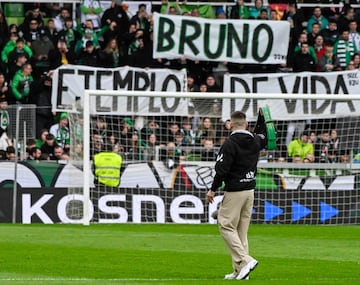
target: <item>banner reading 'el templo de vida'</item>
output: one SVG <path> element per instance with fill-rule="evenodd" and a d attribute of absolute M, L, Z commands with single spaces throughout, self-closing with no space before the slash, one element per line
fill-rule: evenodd
<path fill-rule="evenodd" d="M 285 63 L 288 49 L 290 27 L 287 21 L 238 20 L 216 19 L 208 19 L 185 16 L 166 15 L 154 13 L 154 41 L 153 58 L 178 58 L 184 55 L 187 59 L 199 60 L 256 64 L 260 63 L 265 64 L 276 64 Z"/>

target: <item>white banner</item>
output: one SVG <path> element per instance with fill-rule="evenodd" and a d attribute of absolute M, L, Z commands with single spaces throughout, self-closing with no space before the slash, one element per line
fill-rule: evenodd
<path fill-rule="evenodd" d="M 145 69 L 129 67 L 125 67 L 113 69 L 107 68 L 97 68 L 85 66 L 69 65 L 65 65 L 60 67 L 54 71 L 53 79 L 52 98 L 52 105 L 53 111 L 60 112 L 71 112 L 76 111 L 76 105 L 82 101 L 85 89 L 96 90 L 127 90 L 150 91 L 177 91 L 181 92 L 186 90 L 186 70 L 152 69 Z M 135 113 L 141 113 L 141 115 L 155 115 L 153 114 L 172 115 L 175 113 L 180 113 L 186 115 L 188 106 L 187 100 L 171 98 L 167 99 L 140 97 L 103 96 L 91 98 L 91 111 L 100 114 L 112 114 L 131 115 Z"/>
<path fill-rule="evenodd" d="M 222 107 L 222 118 L 229 118 L 231 113 L 235 110 L 246 112 L 248 120 L 253 121 L 257 119 L 258 108 L 266 105 L 270 105 L 273 120 L 292 120 L 316 118 L 329 118 L 339 116 L 359 116 L 360 112 L 360 100 L 354 100 L 339 101 L 327 100 L 273 100 L 269 101 L 258 99 L 241 99 L 241 94 L 246 93 L 301 94 L 326 94 L 343 95 L 359 94 L 359 87 L 360 71 L 354 71 L 348 71 L 324 73 L 313 73 L 309 72 L 297 73 L 250 74 L 232 74 L 224 75 L 224 92 L 239 93 L 239 99 L 224 99 Z"/>
<path fill-rule="evenodd" d="M 288 48 L 290 28 L 288 21 L 235 20 L 217 19 L 206 19 L 195 17 L 166 15 L 154 13 L 154 41 L 153 58 L 178 58 L 184 55 L 187 59 L 198 60 L 228 62 L 262 64 L 275 64 L 286 63 L 286 59 Z"/>

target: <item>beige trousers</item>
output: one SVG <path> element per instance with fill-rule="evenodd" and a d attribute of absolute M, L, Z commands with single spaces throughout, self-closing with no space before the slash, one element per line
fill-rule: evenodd
<path fill-rule="evenodd" d="M 218 224 L 220 232 L 227 246 L 232 258 L 232 265 L 235 272 L 240 272 L 241 268 L 254 259 L 249 254 L 248 242 L 247 235 L 252 213 L 254 198 L 254 190 L 246 190 L 248 191 L 226 192 L 225 193 L 219 209 L 218 216 Z"/>

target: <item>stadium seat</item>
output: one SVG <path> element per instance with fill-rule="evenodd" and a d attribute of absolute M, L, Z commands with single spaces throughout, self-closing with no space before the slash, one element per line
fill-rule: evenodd
<path fill-rule="evenodd" d="M 24 20 L 24 17 L 7 17 L 6 20 L 8 25 L 15 24 L 18 26 L 22 24 Z"/>

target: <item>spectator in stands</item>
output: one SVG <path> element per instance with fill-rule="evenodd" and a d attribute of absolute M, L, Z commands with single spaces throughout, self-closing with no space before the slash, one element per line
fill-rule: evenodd
<path fill-rule="evenodd" d="M 69 18 L 64 19 L 64 28 L 56 33 L 58 33 L 58 36 L 56 37 L 60 38 L 65 39 L 67 48 L 73 50 L 74 52 L 76 43 L 80 40 L 81 36 L 79 32 L 75 29 L 74 24 L 72 18 L 69 17 Z"/>
<path fill-rule="evenodd" d="M 349 6 L 345 8 L 345 12 L 342 14 L 341 15 L 337 21 L 337 25 L 339 32 L 340 36 L 345 30 L 348 31 L 349 29 L 349 25 L 352 20 L 354 20 L 355 13 L 353 8 Z"/>
<path fill-rule="evenodd" d="M 284 12 L 282 17 L 281 20 L 285 20 L 289 22 L 290 24 L 290 39 L 289 50 L 292 52 L 303 30 L 302 24 L 305 20 L 303 14 L 302 14 L 300 9 L 297 9 L 297 5 L 294 1 L 294 3 L 290 2 L 287 6 L 285 11 Z"/>
<path fill-rule="evenodd" d="M 355 45 L 351 42 L 349 40 L 349 31 L 347 30 L 343 30 L 341 34 L 341 36 L 337 42 L 335 43 L 333 52 L 338 58 L 340 63 L 340 67 L 344 70 L 345 70 L 350 61 L 353 56 L 357 51 Z"/>
<path fill-rule="evenodd" d="M 112 68 L 119 67 L 122 63 L 123 60 L 120 54 L 120 51 L 116 38 L 113 38 L 109 40 L 102 52 L 103 59 L 102 62 L 103 62 L 102 66 L 105 67 Z"/>
<path fill-rule="evenodd" d="M 358 25 L 356 20 L 351 20 L 349 24 L 349 42 L 352 42 L 354 46 L 355 46 L 357 51 L 360 51 L 360 34 L 358 31 Z"/>
<path fill-rule="evenodd" d="M 350 60 L 349 64 L 347 65 L 346 70 L 355 70 L 355 65 L 353 60 Z"/>
<path fill-rule="evenodd" d="M 144 138 L 148 138 L 150 134 L 154 134 L 157 136 L 161 135 L 160 134 L 160 128 L 158 124 L 155 120 L 150 118 L 147 123 L 141 130 L 141 137 Z"/>
<path fill-rule="evenodd" d="M 134 16 L 130 19 L 130 24 L 135 24 L 136 29 L 141 29 L 147 32 L 148 32 L 150 28 L 150 24 L 148 19 L 149 15 L 147 14 L 146 5 L 147 4 L 142 3 L 138 5 L 138 10 Z"/>
<path fill-rule="evenodd" d="M 25 151 L 25 159 L 28 159 L 29 157 L 30 149 L 34 147 L 36 147 L 36 143 L 35 139 L 29 138 L 31 139 L 27 139 L 26 141 L 25 148 L 26 146 Z"/>
<path fill-rule="evenodd" d="M 144 148 L 144 160 L 146 161 L 150 161 L 155 160 L 156 156 L 157 148 L 161 144 L 158 142 L 158 138 L 155 133 L 152 133 L 147 136 L 146 144 Z"/>
<path fill-rule="evenodd" d="M 54 124 L 50 127 L 49 133 L 52 134 L 55 138 L 56 144 L 61 146 L 62 147 L 67 151 L 70 147 L 70 136 L 69 123 L 68 114 L 64 112 L 60 114 L 58 123 Z"/>
<path fill-rule="evenodd" d="M 80 5 L 81 17 L 81 23 L 83 23 L 88 20 L 90 20 L 93 22 L 95 31 L 99 30 L 101 27 L 101 15 L 103 11 L 102 4 L 101 6 L 101 1 L 97 0 L 82 0 Z"/>
<path fill-rule="evenodd" d="M 289 47 L 287 57 L 287 62 L 286 66 L 287 68 L 291 68 L 293 64 L 292 65 L 292 61 L 294 57 L 295 48 L 298 44 L 298 40 L 300 37 L 301 32 L 302 34 L 303 28 L 302 24 L 304 21 L 304 17 L 302 13 L 300 8 L 298 11 L 296 3 L 289 3 L 286 8 L 281 19 L 283 21 L 288 21 L 290 24 L 290 32 Z M 307 37 L 306 40 L 307 42 Z"/>
<path fill-rule="evenodd" d="M 333 54 L 333 46 L 330 44 L 329 44 L 325 46 L 325 48 L 326 50 L 324 55 L 319 59 L 318 67 L 320 72 L 329 72 L 334 71 L 341 70 L 340 63 L 337 56 Z"/>
<path fill-rule="evenodd" d="M 330 147 L 328 153 L 329 162 L 335 163 L 339 161 L 340 147 L 340 140 L 338 136 L 337 131 L 336 129 L 332 129 L 330 133 Z"/>
<path fill-rule="evenodd" d="M 48 56 L 50 64 L 49 70 L 53 70 L 63 65 L 71 64 L 75 64 L 76 58 L 74 51 L 72 49 L 68 49 L 64 38 L 60 38 L 57 43 L 57 48 L 54 49 L 49 52 L 49 56 Z"/>
<path fill-rule="evenodd" d="M 0 138 L 1 138 L 3 134 L 7 135 L 7 131 L 9 126 L 10 120 L 9 114 L 8 111 L 8 106 L 7 97 L 3 92 L 0 96 Z M 1 77 L 5 77 L 2 75 L 0 75 L 0 82 L 2 81 Z"/>
<path fill-rule="evenodd" d="M 174 15 L 183 15 L 183 13 L 184 13 L 179 4 L 179 0 L 176 0 L 175 4 L 168 0 L 162 0 L 162 5 L 166 5 L 166 8 L 163 13 L 165 14 Z"/>
<path fill-rule="evenodd" d="M 235 5 L 231 7 L 230 18 L 233 19 L 248 19 L 250 15 L 248 5 L 247 7 L 244 3 L 244 0 L 237 0 Z"/>
<path fill-rule="evenodd" d="M 307 38 L 308 38 L 307 42 L 308 42 L 310 46 L 314 46 L 315 42 L 315 38 L 319 35 L 320 31 L 320 25 L 317 23 L 313 23 L 312 28 L 310 33 L 308 33 Z"/>
<path fill-rule="evenodd" d="M 209 74 L 206 78 L 206 84 L 207 88 L 206 92 L 212 92 L 221 93 L 222 91 L 221 87 L 217 84 L 215 77 L 213 74 Z"/>
<path fill-rule="evenodd" d="M 35 146 L 35 147 L 30 148 L 29 151 L 29 155 L 28 160 L 41 160 L 42 156 L 42 153 L 40 148 Z"/>
<path fill-rule="evenodd" d="M 38 138 L 37 140 L 36 138 L 35 145 L 36 147 L 41 148 L 44 143 L 46 142 L 46 138 L 49 133 L 48 129 L 44 129 L 40 130 L 39 134 L 41 135 L 37 136 Z"/>
<path fill-rule="evenodd" d="M 224 19 L 228 18 L 226 16 L 226 14 L 223 8 L 222 7 L 218 7 L 217 9 L 216 7 L 216 13 L 215 11 L 216 17 L 216 19 Z"/>
<path fill-rule="evenodd" d="M 211 118 L 206 116 L 202 118 L 202 122 L 200 127 L 197 131 L 196 129 L 195 139 L 195 143 L 199 145 L 203 145 L 203 141 L 206 137 L 207 138 L 214 140 L 216 135 L 216 132 L 212 124 Z"/>
<path fill-rule="evenodd" d="M 181 145 L 185 145 L 187 146 L 196 144 L 195 143 L 195 133 L 192 127 L 191 121 L 187 118 L 184 118 L 182 122 L 182 127 L 180 130 L 183 139 L 181 143 L 183 144 Z"/>
<path fill-rule="evenodd" d="M 307 156 L 309 154 L 313 155 L 314 153 L 314 146 L 310 143 L 308 141 L 308 132 L 304 131 L 299 138 L 292 140 L 288 146 L 288 157 L 291 159 L 298 157 L 300 157 L 301 161 L 303 161 Z"/>
<path fill-rule="evenodd" d="M 320 31 L 320 33 L 323 37 L 326 44 L 331 44 L 333 45 L 337 40 L 339 35 L 337 27 L 337 23 L 336 20 L 332 19 L 329 20 L 328 28 L 326 28 Z"/>
<path fill-rule="evenodd" d="M 352 60 L 354 63 L 355 70 L 356 69 L 360 69 L 360 55 L 359 53 L 355 53 L 352 59 Z"/>
<path fill-rule="evenodd" d="M 319 139 L 316 143 L 314 147 L 315 155 L 315 162 L 322 163 L 327 163 L 329 162 L 329 158 L 330 140 L 330 135 L 328 130 L 322 130 L 321 135 L 320 133 Z"/>
<path fill-rule="evenodd" d="M 128 145 L 132 137 L 132 135 L 135 131 L 134 124 L 132 119 L 128 117 L 125 117 L 122 121 L 122 123 L 120 127 L 120 142 L 124 147 Z"/>
<path fill-rule="evenodd" d="M 39 78 L 41 74 L 43 74 L 49 70 L 50 64 L 48 57 L 49 52 L 55 48 L 52 42 L 49 38 L 44 29 L 41 29 L 39 38 L 32 42 L 32 46 L 31 47 L 33 52 L 32 63 L 32 64 L 34 68 L 34 75 L 33 73 L 34 78 Z"/>
<path fill-rule="evenodd" d="M 144 145 L 143 141 L 139 138 L 139 133 L 136 129 L 131 135 L 131 137 L 129 141 L 128 140 L 128 144 L 124 145 L 125 149 L 125 156 L 127 160 L 143 160 L 144 158 Z"/>
<path fill-rule="evenodd" d="M 298 41 L 294 49 L 294 55 L 292 60 L 292 64 L 296 53 L 301 52 L 301 49 L 302 43 L 306 42 L 307 44 L 307 34 L 308 33 L 305 32 L 301 33 L 298 39 Z M 316 63 L 317 60 L 316 53 L 314 48 L 313 46 L 309 46 L 309 52 L 313 58 Z"/>
<path fill-rule="evenodd" d="M 263 9 L 266 9 L 268 14 L 269 14 L 268 8 L 265 6 L 264 5 L 263 0 L 255 0 L 254 5 L 255 6 L 250 7 L 249 12 L 249 19 L 256 19 L 258 18 L 260 14 Z"/>
<path fill-rule="evenodd" d="M 175 121 L 171 121 L 167 129 L 163 135 L 162 133 L 161 142 L 162 144 L 166 144 L 169 142 L 175 142 L 175 138 L 177 133 L 180 131 L 180 127 L 179 124 Z"/>
<path fill-rule="evenodd" d="M 57 144 L 54 148 L 54 157 L 53 155 L 52 160 L 69 160 L 69 158 L 68 154 L 64 149 L 62 146 L 58 145 Z"/>
<path fill-rule="evenodd" d="M 188 74 L 187 77 L 187 92 L 199 92 L 199 87 L 196 83 L 195 80 L 195 76 L 191 75 L 193 74 Z"/>
<path fill-rule="evenodd" d="M 268 19 L 275 21 L 279 20 L 279 16 L 277 10 L 271 9 L 270 12 L 270 18 Z"/>
<path fill-rule="evenodd" d="M 321 57 L 326 53 L 326 49 L 325 44 L 323 38 L 323 36 L 319 34 L 319 35 L 316 36 L 314 45 L 313 46 L 316 53 L 317 59 L 317 63 L 319 63 Z M 316 69 L 316 71 L 320 71 L 319 64 L 317 64 Z"/>
<path fill-rule="evenodd" d="M 310 33 L 311 33 L 314 22 L 315 23 L 319 24 L 320 28 L 320 30 L 322 30 L 328 27 L 328 19 L 325 18 L 322 14 L 321 8 L 319 7 L 315 7 L 313 10 L 313 14 L 307 23 L 307 32 Z"/>
<path fill-rule="evenodd" d="M 185 140 L 184 139 L 183 133 L 182 133 L 180 129 L 175 135 L 175 145 L 177 149 L 182 149 L 182 151 L 184 146 L 185 148 L 185 145 L 183 144 Z"/>
<path fill-rule="evenodd" d="M 47 130 L 54 124 L 53 119 L 52 106 L 51 102 L 52 82 L 52 72 L 47 73 L 43 75 L 37 80 L 33 83 L 31 91 L 31 102 L 37 106 L 36 113 L 36 131 L 37 137 L 40 137 L 41 130 L 45 129 Z"/>
<path fill-rule="evenodd" d="M 198 8 L 193 8 L 191 11 L 189 16 L 194 17 L 201 17 L 200 12 Z"/>
<path fill-rule="evenodd" d="M 100 42 L 100 38 L 106 31 L 110 29 L 113 30 L 115 29 L 116 23 L 114 22 L 109 23 L 111 24 L 107 24 L 101 28 L 98 32 L 95 32 L 93 28 L 92 22 L 88 20 L 85 24 L 84 29 L 80 30 L 80 33 L 81 37 L 77 41 L 74 49 L 75 53 L 78 53 L 85 48 L 86 48 L 86 45 L 87 41 L 91 41 L 96 49 L 101 48 Z"/>
<path fill-rule="evenodd" d="M 205 138 L 202 145 L 203 149 L 201 151 L 201 160 L 204 161 L 214 161 L 216 160 L 217 152 L 214 145 L 214 140 L 210 138 Z"/>
<path fill-rule="evenodd" d="M 109 139 L 113 132 L 113 127 L 115 128 L 115 126 L 112 126 L 108 123 L 104 117 L 98 116 L 95 121 L 95 122 L 92 123 L 92 127 L 91 130 L 96 132 L 100 137 L 101 144 L 102 143 L 106 143 Z"/>
<path fill-rule="evenodd" d="M 268 9 L 264 8 L 262 8 L 258 17 L 256 18 L 259 20 L 269 20 L 269 16 Z"/>
<path fill-rule="evenodd" d="M 20 70 L 28 61 L 27 57 L 26 57 L 25 53 L 20 53 L 16 55 L 16 59 L 15 60 L 8 63 L 7 76 L 8 78 L 12 79 L 18 70 Z"/>
<path fill-rule="evenodd" d="M 96 48 L 93 43 L 92 41 L 87 41 L 85 47 L 85 49 L 81 50 L 78 56 L 77 63 L 77 64 L 95 67 L 100 67 L 102 63 L 101 51 L 100 48 Z"/>
<path fill-rule="evenodd" d="M 64 29 L 66 29 L 65 23 L 66 19 L 71 18 L 71 16 L 70 12 L 66 7 L 62 7 L 59 14 L 54 18 L 54 21 L 55 29 L 59 32 Z M 76 30 L 77 25 L 76 21 L 73 20 L 73 28 L 75 28 Z"/>
<path fill-rule="evenodd" d="M 205 83 L 201 83 L 199 87 L 199 92 L 203 92 L 203 93 L 207 92 L 207 84 Z"/>
<path fill-rule="evenodd" d="M 90 158 L 92 159 L 94 155 L 104 150 L 104 141 L 101 136 L 98 130 L 92 130 L 91 134 L 90 145 Z"/>
<path fill-rule="evenodd" d="M 115 21 L 116 25 L 113 24 L 114 29 L 104 35 L 105 42 L 107 42 L 109 38 L 114 38 L 115 36 L 118 40 L 120 50 L 124 43 L 124 37 L 129 30 L 130 21 L 128 16 L 126 12 L 123 8 L 119 2 L 119 4 L 114 0 L 112 0 L 111 7 L 105 10 L 101 18 L 101 26 L 109 25 L 111 23 Z"/>
<path fill-rule="evenodd" d="M 25 24 L 21 27 L 21 31 L 25 40 L 27 45 L 30 46 L 31 46 L 32 42 L 39 38 L 40 35 L 39 30 L 40 32 L 39 24 L 37 19 L 31 19 L 27 26 Z"/>
<path fill-rule="evenodd" d="M 16 101 L 16 103 L 20 103 L 24 104 L 28 103 L 31 87 L 32 84 L 34 80 L 31 74 L 32 72 L 32 67 L 30 63 L 27 63 L 23 65 L 21 69 L 16 72 L 12 80 L 11 87 L 12 93 Z"/>
<path fill-rule="evenodd" d="M 301 45 L 301 51 L 295 53 L 294 61 L 293 66 L 293 71 L 296 72 L 311 71 L 315 71 L 316 65 L 316 61 L 310 53 L 309 48 L 309 46 L 307 42 L 303 42 Z"/>
<path fill-rule="evenodd" d="M 180 162 L 185 160 L 185 158 L 184 154 L 180 149 L 176 149 L 175 143 L 173 142 L 168 142 L 166 146 L 161 151 L 161 159 L 160 159 L 168 169 L 172 169 L 176 167 Z"/>
<path fill-rule="evenodd" d="M 28 61 L 32 57 L 33 53 L 31 49 L 31 48 L 26 45 L 25 46 L 24 40 L 23 38 L 19 38 L 17 34 L 12 33 L 10 36 L 10 39 L 6 44 L 2 52 L 2 58 L 3 62 L 7 64 L 11 64 L 15 62 L 16 59 L 19 54 L 25 54 L 25 55 Z"/>
<path fill-rule="evenodd" d="M 315 142 L 316 144 L 318 137 L 317 139 L 317 135 L 315 131 L 309 130 L 308 133 L 309 133 L 308 142 L 314 145 L 315 145 Z"/>
<path fill-rule="evenodd" d="M 127 61 L 128 65 L 136 67 L 147 68 L 151 67 L 153 63 L 152 56 L 152 42 L 150 38 L 146 35 L 143 30 L 137 30 L 135 34 L 135 38 L 133 42 L 130 44 L 129 48 L 128 57 Z"/>
<path fill-rule="evenodd" d="M 45 26 L 44 25 L 44 29 L 49 38 L 55 46 L 56 46 L 59 36 L 59 34 L 55 27 L 54 20 L 49 18 Z"/>
<path fill-rule="evenodd" d="M 25 17 L 22 26 L 28 27 L 30 22 L 33 20 L 36 20 L 38 24 L 38 28 L 42 28 L 44 27 L 44 23 L 43 14 L 40 10 L 40 7 L 36 6 L 33 6 L 31 9 L 25 12 Z"/>
<path fill-rule="evenodd" d="M 6 150 L 6 154 L 7 160 L 12 161 L 14 161 L 16 158 L 16 150 L 14 146 L 11 145 L 7 147 Z"/>
<path fill-rule="evenodd" d="M 9 94 L 9 86 L 8 81 L 7 81 L 4 73 L 0 72 L 0 100 L 8 102 Z"/>
<path fill-rule="evenodd" d="M 216 133 L 217 141 L 215 142 L 217 146 L 221 146 L 224 142 L 230 135 L 232 131 L 231 126 L 231 122 L 229 119 L 225 121 L 220 129 L 217 130 L 217 135 Z"/>
<path fill-rule="evenodd" d="M 10 37 L 11 32 L 12 33 L 18 34 L 19 30 L 18 26 L 15 24 L 10 24 L 8 30 L 8 34 Z"/>
<path fill-rule="evenodd" d="M 53 136 L 50 132 L 46 137 L 46 139 L 42 146 L 41 145 L 41 150 L 43 154 L 47 154 L 50 160 L 55 160 L 54 151 L 54 149 L 57 144 L 56 145 L 54 134 Z"/>

